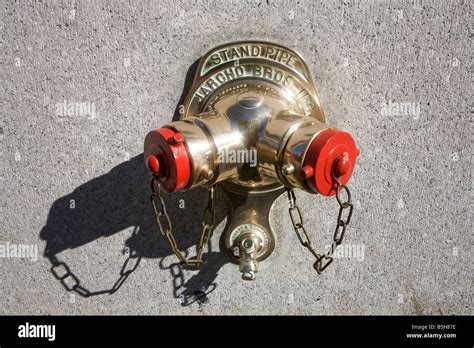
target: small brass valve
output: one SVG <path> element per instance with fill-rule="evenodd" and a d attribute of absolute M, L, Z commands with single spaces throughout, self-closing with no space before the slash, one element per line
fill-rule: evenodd
<path fill-rule="evenodd" d="M 288 48 L 271 43 L 255 41 L 229 43 L 211 50 L 201 59 L 179 120 L 152 131 L 146 137 L 144 150 L 147 167 L 156 184 L 167 193 L 204 186 L 210 188 L 218 183 L 229 197 L 232 204 L 230 222 L 224 233 L 225 246 L 233 260 L 239 263 L 243 278 L 249 280 L 254 279 L 260 262 L 271 254 L 275 246 L 276 238 L 269 222 L 269 212 L 274 200 L 286 190 L 299 189 L 309 193 L 319 193 L 326 196 L 333 196 L 342 189 L 351 177 L 359 151 L 351 135 L 325 124 L 325 116 L 318 100 L 309 71 L 301 56 Z M 350 217 L 344 222 L 339 215 L 334 241 L 341 241 Z M 208 241 L 212 223 L 200 240 Z M 302 222 L 295 222 L 292 214 L 292 220 L 297 234 Z M 172 245 L 174 238 L 160 225 L 162 232 L 167 235 Z M 349 207 L 352 216 L 351 202 L 343 202 L 340 209 Z M 188 263 L 199 264 L 203 259 L 197 259 Z M 184 263 L 184 258 L 177 254 Z"/>

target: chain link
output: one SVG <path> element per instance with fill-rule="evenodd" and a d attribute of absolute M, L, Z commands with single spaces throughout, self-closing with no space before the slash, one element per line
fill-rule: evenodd
<path fill-rule="evenodd" d="M 202 256 L 205 248 L 212 236 L 215 218 L 214 193 L 215 186 L 208 187 L 208 203 L 203 212 L 202 219 L 202 226 L 201 235 L 196 258 L 186 258 L 177 245 L 177 243 L 172 231 L 172 225 L 171 220 L 167 212 L 165 203 L 161 194 L 160 187 L 155 178 L 152 178 L 151 185 L 152 194 L 149 196 L 155 213 L 156 220 L 162 235 L 166 236 L 173 252 L 177 256 L 181 263 L 187 265 L 198 266 L 203 263 Z"/>
<path fill-rule="evenodd" d="M 339 211 L 337 219 L 335 231 L 333 237 L 333 241 L 328 251 L 322 254 L 317 253 L 312 246 L 311 241 L 304 226 L 304 220 L 300 209 L 296 202 L 296 197 L 295 192 L 291 189 L 287 189 L 289 204 L 289 213 L 294 230 L 301 244 L 310 251 L 312 255 L 316 258 L 313 268 L 320 274 L 333 262 L 333 255 L 338 245 L 342 243 L 345 233 L 347 225 L 349 224 L 352 217 L 353 209 L 353 205 L 351 201 L 351 194 L 349 188 L 341 182 L 333 175 L 333 180 L 336 186 L 336 199 L 339 205 Z M 347 197 L 345 201 L 341 195 L 341 191 L 345 191 Z M 344 213 L 347 209 L 347 215 L 344 219 Z"/>

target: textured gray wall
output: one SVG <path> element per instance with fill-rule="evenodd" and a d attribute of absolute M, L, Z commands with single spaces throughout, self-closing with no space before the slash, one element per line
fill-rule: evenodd
<path fill-rule="evenodd" d="M 2 1 L 1 76 L 1 245 L 37 244 L 39 259 L 0 258 L 0 314 L 108 314 L 112 313 L 179 314 L 472 314 L 472 227 L 470 209 L 472 201 L 470 103 L 470 22 L 472 2 L 424 1 L 389 3 L 370 1 L 326 4 L 313 1 L 169 1 L 112 2 L 94 1 Z M 218 252 L 218 232 L 223 228 L 225 211 L 218 212 L 221 223 L 212 243 L 212 251 L 202 271 L 180 270 L 155 226 L 147 199 L 148 185 L 141 156 L 145 133 L 171 119 L 182 93 L 186 74 L 192 63 L 209 49 L 222 43 L 250 38 L 273 41 L 299 51 L 307 61 L 329 122 L 354 134 L 362 153 L 350 184 L 357 206 L 345 243 L 364 247 L 363 258 L 340 258 L 320 277 L 312 269 L 312 257 L 299 245 L 288 220 L 285 195 L 277 201 L 272 218 L 280 239 L 275 253 L 264 264 L 255 282 L 242 282 L 237 268 Z M 337 209 L 335 200 L 298 193 L 315 244 L 320 248 L 330 242 Z M 199 217 L 206 191 L 167 197 L 182 243 L 190 248 L 198 237 Z M 116 293 L 85 297 L 67 291 L 49 270 L 54 257 L 67 264 L 85 289 L 92 292 L 112 289 L 127 258 L 127 250 L 133 251 L 126 267 L 139 263 Z M 95 115 L 62 115 L 56 104 L 64 101 L 89 103 L 97 108 Z M 182 305 L 204 290 L 211 293 L 188 306 Z M 185 197 L 186 210 L 178 208 L 178 199 Z M 396 106 L 411 105 L 397 113 Z M 65 281 L 73 286 L 72 276 Z"/>

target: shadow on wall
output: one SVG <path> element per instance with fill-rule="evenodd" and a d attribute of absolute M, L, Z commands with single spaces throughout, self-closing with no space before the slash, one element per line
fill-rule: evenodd
<path fill-rule="evenodd" d="M 184 266 L 177 263 L 165 267 L 163 260 L 166 256 L 176 257 L 172 253 L 166 238 L 160 234 L 149 199 L 151 193 L 148 175 L 144 163 L 143 155 L 139 155 L 115 167 L 111 171 L 80 186 L 71 193 L 55 201 L 50 210 L 47 221 L 40 234 L 41 239 L 46 241 L 44 255 L 52 264 L 51 272 L 63 285 L 69 291 L 73 291 L 84 297 L 115 293 L 129 276 L 138 266 L 142 258 L 162 258 L 159 264 L 161 269 L 168 269 L 173 277 L 173 293 L 176 298 L 182 298 L 182 305 L 188 305 L 197 300 L 205 301 L 205 296 L 216 287 L 214 281 L 220 268 L 230 260 L 221 252 L 211 252 L 204 254 L 205 264 L 199 267 L 199 273 L 186 281 L 182 271 Z M 98 290 L 90 290 L 80 283 L 80 275 L 74 272 L 67 262 L 59 259 L 58 254 L 65 250 L 78 248 L 101 237 L 106 237 L 134 226 L 132 234 L 123 247 L 128 256 L 120 271 L 117 281 L 109 288 Z M 180 192 L 163 195 L 173 226 L 173 231 L 182 252 L 199 242 L 201 227 L 201 215 L 204 203 L 207 199 L 207 189 L 196 189 L 190 192 Z M 216 227 L 225 217 L 225 212 L 218 208 L 225 206 L 224 195 L 219 189 L 216 193 Z M 185 209 L 180 209 L 180 202 L 184 199 Z"/>
<path fill-rule="evenodd" d="M 170 266 L 165 266 L 163 261 L 166 256 L 173 255 L 165 237 L 160 234 L 149 199 L 151 193 L 149 179 L 142 154 L 113 168 L 110 172 L 81 185 L 70 194 L 56 200 L 50 209 L 47 222 L 40 233 L 41 239 L 46 241 L 44 255 L 52 263 L 51 272 L 61 283 L 67 291 L 72 291 L 84 297 L 115 293 L 138 267 L 142 258 L 162 258 L 159 264 L 161 269 L 168 269 L 173 277 L 173 295 L 181 300 L 182 305 L 186 306 L 198 301 L 202 303 L 207 301 L 207 295 L 215 289 L 217 272 L 229 259 L 221 252 L 209 252 L 203 256 L 205 264 L 201 265 L 198 273 L 186 281 L 183 272 L 183 266 L 179 263 L 175 263 Z M 121 269 L 117 280 L 111 287 L 99 290 L 90 290 L 81 284 L 80 276 L 73 271 L 67 262 L 59 259 L 58 254 L 64 250 L 78 248 L 101 237 L 109 236 L 133 226 L 133 233 L 124 246 L 124 253 L 128 256 Z M 207 199 L 207 189 L 196 189 L 190 192 L 180 192 L 164 196 L 173 226 L 173 231 L 182 252 L 199 241 L 203 204 Z M 183 91 L 174 113 L 173 120 L 179 119 L 179 112 L 189 90 L 200 59 L 198 59 L 189 68 L 186 75 Z M 218 209 L 225 206 L 223 192 L 216 190 L 216 227 L 224 218 L 226 213 Z M 185 209 L 179 209 L 179 203 L 182 198 L 185 203 Z"/>

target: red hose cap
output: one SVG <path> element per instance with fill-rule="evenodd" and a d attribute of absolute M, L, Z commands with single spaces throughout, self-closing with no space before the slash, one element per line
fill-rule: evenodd
<path fill-rule="evenodd" d="M 148 169 L 151 175 L 157 176 L 161 187 L 168 192 L 173 192 L 185 188 L 188 184 L 190 179 L 191 167 L 190 160 L 184 142 L 184 136 L 180 133 L 168 128 L 160 128 L 149 133 L 145 139 L 144 150 L 144 155 Z"/>
<path fill-rule="evenodd" d="M 360 152 L 350 134 L 334 129 L 328 129 L 323 131 L 314 139 L 310 145 L 306 155 L 303 168 L 307 167 L 305 173 L 308 173 L 308 168 L 314 168 L 314 175 L 302 175 L 309 187 L 314 191 L 326 196 L 333 196 L 336 192 L 337 184 L 334 183 L 332 171 L 341 183 L 346 184 L 349 180 L 352 174 L 356 161 L 356 159 Z"/>

